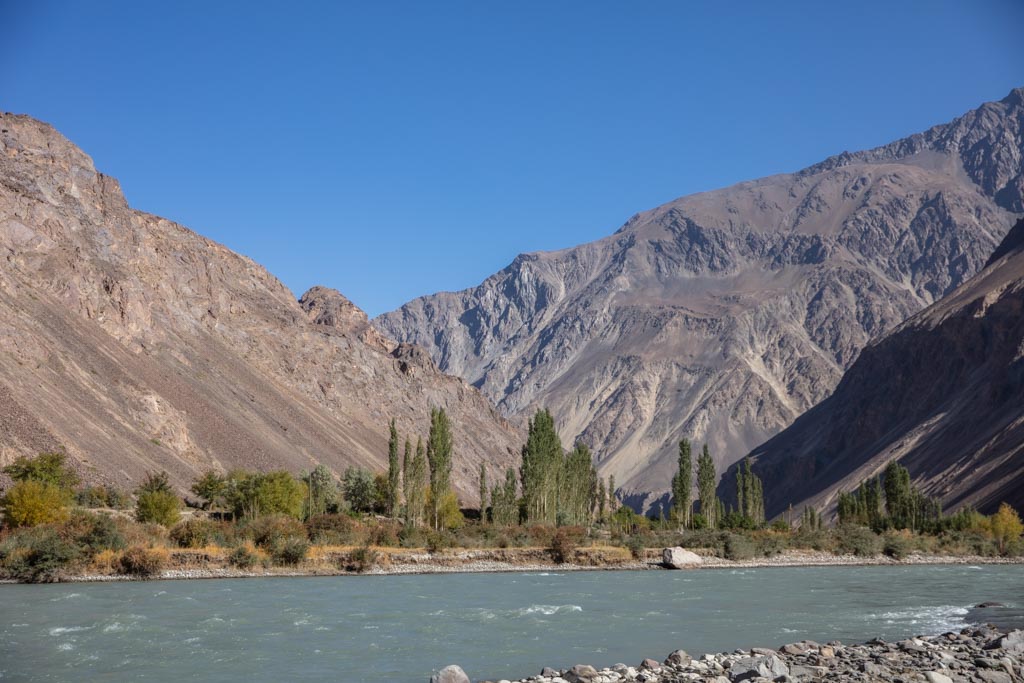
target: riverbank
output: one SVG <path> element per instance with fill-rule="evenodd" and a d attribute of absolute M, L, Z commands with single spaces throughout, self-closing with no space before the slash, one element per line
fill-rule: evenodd
<path fill-rule="evenodd" d="M 306 560 L 295 566 L 262 566 L 246 569 L 231 566 L 228 549 L 216 548 L 171 550 L 164 569 L 147 576 L 132 576 L 112 571 L 83 573 L 61 577 L 65 582 L 105 582 L 150 579 L 176 580 L 191 579 L 322 576 L 527 572 L 557 572 L 619 570 L 642 571 L 663 570 L 660 549 L 646 549 L 638 560 L 627 549 L 611 546 L 598 546 L 575 549 L 570 561 L 559 563 L 552 561 L 550 550 L 542 548 L 474 549 L 450 549 L 434 552 L 423 549 L 402 549 L 387 547 L 358 548 L 330 547 L 313 547 Z M 1024 558 L 914 554 L 899 560 L 883 555 L 867 557 L 801 550 L 790 550 L 773 556 L 734 561 L 715 556 L 709 549 L 697 549 L 702 564 L 692 566 L 688 570 L 789 567 L 950 565 L 987 565 L 1024 564 Z"/>
<path fill-rule="evenodd" d="M 778 649 L 756 648 L 725 653 L 707 654 L 694 658 L 682 650 L 675 651 L 662 661 L 646 659 L 637 666 L 619 664 L 599 670 L 588 665 L 577 665 L 565 670 L 544 669 L 540 675 L 519 679 L 515 683 L 616 683 L 620 682 L 675 683 L 686 681 L 703 681 L 711 683 L 738 683 L 742 681 L 780 680 L 789 681 L 918 681 L 930 683 L 953 683 L 957 681 L 980 681 L 984 683 L 1012 683 L 1024 678 L 1024 631 L 1004 631 L 989 626 L 971 627 L 937 636 L 921 636 L 891 643 L 876 639 L 860 645 L 844 645 L 837 641 L 822 644 L 807 640 L 785 645 Z M 449 678 L 435 677 L 442 683 L 460 683 L 459 672 L 449 669 Z M 504 678 L 500 683 L 514 683 Z"/>

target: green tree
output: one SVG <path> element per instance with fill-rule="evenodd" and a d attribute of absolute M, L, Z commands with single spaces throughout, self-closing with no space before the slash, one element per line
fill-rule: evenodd
<path fill-rule="evenodd" d="M 142 523 L 156 523 L 169 528 L 177 524 L 180 519 L 180 513 L 181 501 L 177 496 L 167 490 L 144 490 L 140 489 L 137 497 L 135 514 L 136 520 Z"/>
<path fill-rule="evenodd" d="M 174 493 L 169 481 L 169 474 L 165 471 L 158 472 L 147 472 L 142 482 L 137 489 L 136 493 L 151 493 L 155 492 Z"/>
<path fill-rule="evenodd" d="M 707 521 L 709 528 L 716 529 L 719 517 L 718 501 L 715 495 L 717 476 L 714 462 L 709 452 L 707 444 L 704 444 L 701 454 L 698 458 L 697 467 L 697 483 L 701 512 Z"/>
<path fill-rule="evenodd" d="M 687 529 L 691 526 L 692 504 L 693 468 L 690 442 L 684 438 L 678 443 L 678 465 L 677 472 L 673 478 L 672 483 L 673 503 L 672 516 Z"/>
<path fill-rule="evenodd" d="M 485 463 L 481 462 L 479 472 L 479 486 L 480 508 L 480 519 L 481 523 L 487 523 L 487 507 L 488 485 L 487 475 Z"/>
<path fill-rule="evenodd" d="M 67 455 L 62 452 L 44 452 L 33 458 L 22 456 L 18 457 L 10 464 L 4 467 L 2 471 L 17 482 L 31 480 L 46 483 L 59 489 L 72 490 L 79 482 L 79 478 L 76 472 L 67 465 Z"/>
<path fill-rule="evenodd" d="M 205 501 L 204 508 L 208 509 L 220 507 L 225 501 L 228 486 L 226 477 L 213 470 L 208 470 L 198 478 L 194 482 L 190 490 Z"/>
<path fill-rule="evenodd" d="M 491 492 L 491 512 L 492 522 L 497 526 L 506 527 L 513 526 L 519 522 L 519 511 L 517 497 L 517 482 L 516 471 L 512 468 L 507 468 L 504 484 L 496 483 Z"/>
<path fill-rule="evenodd" d="M 403 508 L 404 516 L 404 523 L 408 526 L 412 525 L 411 515 L 412 483 L 412 466 L 413 461 L 412 450 L 412 446 L 410 440 L 406 438 L 404 444 L 404 450 L 402 466 L 403 472 L 402 480 L 403 496 L 405 503 Z"/>
<path fill-rule="evenodd" d="M 390 423 L 390 432 L 388 456 L 387 497 L 386 504 L 388 517 L 397 517 L 399 513 L 401 485 L 401 474 L 399 458 L 399 437 L 394 417 Z"/>
<path fill-rule="evenodd" d="M 609 512 L 614 513 L 618 508 L 618 502 L 616 496 L 617 490 L 615 484 L 615 478 L 613 474 L 610 474 L 608 480 L 608 487 L 607 491 Z"/>
<path fill-rule="evenodd" d="M 450 490 L 450 479 L 452 467 L 452 438 L 450 422 L 443 408 L 433 408 L 431 412 L 431 423 L 427 445 L 427 458 L 430 469 L 430 494 L 434 524 L 437 529 L 440 522 L 440 507 L 446 495 Z"/>
<path fill-rule="evenodd" d="M 373 475 L 363 468 L 349 467 L 345 471 L 343 477 L 343 484 L 344 498 L 352 510 L 359 512 L 372 512 L 376 501 L 376 487 Z"/>
<path fill-rule="evenodd" d="M 581 442 L 577 442 L 573 449 L 564 459 L 563 471 L 559 479 L 557 521 L 562 524 L 577 525 L 586 525 L 590 523 L 592 509 L 595 501 L 597 476 L 590 449 Z"/>
<path fill-rule="evenodd" d="M 286 471 L 279 470 L 265 473 L 234 472 L 229 475 L 227 501 L 234 511 L 236 517 L 244 516 L 253 518 L 269 514 L 283 514 L 297 518 L 301 518 L 307 496 L 306 485 Z"/>
<path fill-rule="evenodd" d="M 337 509 L 340 495 L 338 485 L 331 470 L 325 465 L 320 463 L 310 472 L 301 477 L 306 486 L 306 498 L 303 515 L 305 519 Z"/>
<path fill-rule="evenodd" d="M 760 478 L 752 472 L 751 462 L 748 456 L 737 469 L 737 495 L 738 505 L 737 512 L 743 520 L 741 524 L 746 527 L 755 528 L 761 525 L 765 521 L 764 516 L 763 486 Z"/>
<path fill-rule="evenodd" d="M 597 502 L 598 508 L 597 512 L 599 521 L 603 522 L 605 518 L 607 501 L 607 489 L 604 478 L 599 478 L 598 483 Z"/>
<path fill-rule="evenodd" d="M 70 492 L 66 489 L 43 480 L 29 478 L 16 481 L 6 492 L 0 502 L 0 507 L 3 511 L 5 524 L 10 527 L 24 527 L 62 521 L 68 517 L 67 507 L 71 500 Z"/>
<path fill-rule="evenodd" d="M 413 526 L 421 525 L 425 519 L 428 488 L 428 464 L 425 451 L 425 447 L 422 438 L 418 438 L 415 455 L 412 461 L 411 496 L 407 501 L 411 522 Z"/>
<path fill-rule="evenodd" d="M 551 412 L 541 408 L 529 422 L 527 440 L 522 449 L 522 462 L 520 470 L 520 476 L 526 512 L 526 518 L 529 522 L 554 524 L 557 520 L 560 476 L 563 472 L 563 452 Z"/>

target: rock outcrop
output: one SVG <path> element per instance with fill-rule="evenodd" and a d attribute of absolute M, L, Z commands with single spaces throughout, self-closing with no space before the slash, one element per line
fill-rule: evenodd
<path fill-rule="evenodd" d="M 181 489 L 206 468 L 285 468 L 295 472 L 323 463 L 338 471 L 351 464 L 379 470 L 386 466 L 387 422 L 394 416 L 402 433 L 426 435 L 431 405 L 444 406 L 454 419 L 456 448 L 453 479 L 467 503 L 474 502 L 479 463 L 493 463 L 495 473 L 514 461 L 521 437 L 479 392 L 460 379 L 442 374 L 426 355 L 388 339 L 370 326 L 364 313 L 333 289 L 313 288 L 299 300 L 263 267 L 171 221 L 130 209 L 115 180 L 96 171 L 90 158 L 46 124 L 22 115 L 0 115 L 0 460 L 65 447 L 87 480 L 130 486 L 150 470 L 166 470 Z"/>
<path fill-rule="evenodd" d="M 866 347 L 831 396 L 750 454 L 755 472 L 763 478 L 768 516 L 778 514 L 792 504 L 797 510 L 808 504 L 831 510 L 839 490 L 853 490 L 862 480 L 880 473 L 893 458 L 899 460 L 926 494 L 940 498 L 947 510 L 968 504 L 990 513 L 1003 500 L 1020 509 L 1024 506 L 1024 219 L 1012 229 L 982 272 L 878 341 Z M 723 477 L 721 494 L 729 497 L 732 472 Z"/>
<path fill-rule="evenodd" d="M 442 370 L 463 377 L 492 398 L 506 415 L 522 415 L 544 405 L 556 415 L 564 442 L 581 438 L 595 450 L 602 475 L 614 474 L 634 506 L 644 506 L 646 494 L 666 491 L 675 465 L 676 442 L 682 437 L 709 444 L 720 470 L 772 436 L 830 394 L 865 345 L 945 295 L 979 271 L 1024 206 L 1023 88 L 946 124 L 874 150 L 839 155 L 797 173 L 774 176 L 683 198 L 634 216 L 615 235 L 571 249 L 522 255 L 474 289 L 422 297 L 373 321 L 387 336 L 424 346 Z"/>

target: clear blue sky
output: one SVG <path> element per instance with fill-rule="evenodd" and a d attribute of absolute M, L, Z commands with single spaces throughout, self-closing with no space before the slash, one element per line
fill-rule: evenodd
<path fill-rule="evenodd" d="M 119 178 L 132 206 L 174 219 L 261 262 L 298 294 L 315 283 L 336 287 L 373 315 L 421 294 L 471 287 L 521 252 L 566 247 L 607 235 L 634 213 L 686 194 L 808 165 L 831 154 L 874 146 L 951 118 L 1024 84 L 1024 2 L 1016 0 L 841 2 L 489 2 L 272 3 L 0 0 L 0 108 L 46 119 L 94 157 L 99 169 Z"/>

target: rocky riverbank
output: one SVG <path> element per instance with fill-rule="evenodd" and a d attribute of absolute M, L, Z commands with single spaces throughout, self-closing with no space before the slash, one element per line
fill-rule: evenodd
<path fill-rule="evenodd" d="M 545 548 L 474 549 L 448 549 L 432 553 L 424 549 L 373 548 L 374 560 L 363 566 L 355 566 L 353 548 L 318 548 L 301 564 L 294 566 L 260 566 L 244 569 L 229 565 L 226 549 L 180 550 L 170 551 L 168 565 L 157 573 L 144 577 L 96 572 L 64 577 L 63 581 L 86 582 L 102 582 L 145 579 L 165 579 L 169 580 L 285 576 L 389 575 L 440 573 L 461 573 L 623 570 L 635 571 L 664 569 L 661 550 L 649 549 L 638 560 L 622 547 L 588 547 L 575 550 L 569 562 L 555 563 Z M 718 558 L 705 551 L 698 551 L 699 563 L 686 566 L 686 570 L 826 566 L 972 565 L 993 564 L 1023 564 L 1024 559 L 972 556 L 912 555 L 900 560 L 881 555 L 870 557 L 831 554 L 827 552 L 792 550 L 774 556 L 735 561 Z"/>
<path fill-rule="evenodd" d="M 662 661 L 646 659 L 637 666 L 619 664 L 602 669 L 580 664 L 564 670 L 545 669 L 538 675 L 521 679 L 514 683 L 678 683 L 682 682 L 729 683 L 770 681 L 791 682 L 809 681 L 935 683 L 1013 683 L 1024 679 L 1024 631 L 1003 631 L 991 626 L 981 626 L 929 637 L 923 636 L 892 643 L 876 640 L 856 645 L 845 645 L 835 641 L 823 644 L 807 640 L 782 646 L 777 650 L 760 648 L 692 657 L 682 650 L 675 651 Z M 453 665 L 434 677 L 434 683 L 469 683 L 469 678 Z M 513 683 L 505 679 L 497 683 Z"/>

